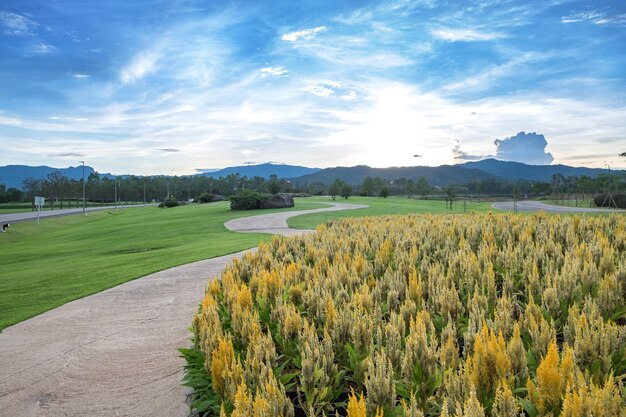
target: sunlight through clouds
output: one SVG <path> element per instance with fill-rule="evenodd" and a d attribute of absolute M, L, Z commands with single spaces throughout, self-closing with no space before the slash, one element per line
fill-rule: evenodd
<path fill-rule="evenodd" d="M 89 5 L 73 0 L 52 3 L 35 0 L 33 4 L 16 2 L 0 6 L 0 143 L 6 151 L 0 155 L 0 164 L 30 164 L 51 165 L 65 161 L 60 155 L 73 151 L 85 155 L 99 171 L 190 174 L 198 166 L 225 167 L 253 159 L 319 167 L 364 164 L 378 167 L 416 164 L 413 154 L 421 154 L 420 165 L 452 164 L 466 158 L 496 154 L 495 139 L 510 138 L 522 131 L 543 134 L 555 163 L 580 162 L 580 149 L 593 142 L 594 154 L 610 154 L 626 138 L 626 66 L 624 20 L 626 8 L 614 2 L 510 2 L 475 0 L 453 5 L 432 0 L 352 3 L 348 2 L 212 4 L 174 8 L 167 14 L 159 13 L 156 1 L 127 2 L 116 0 Z M 141 158 L 141 169 L 135 169 L 136 158 Z"/>

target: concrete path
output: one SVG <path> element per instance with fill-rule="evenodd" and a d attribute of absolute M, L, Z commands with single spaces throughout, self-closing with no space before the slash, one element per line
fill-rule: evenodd
<path fill-rule="evenodd" d="M 517 201 L 517 211 L 528 211 L 532 212 L 537 211 L 541 211 L 559 213 L 571 213 L 575 212 L 596 213 L 610 212 L 615 213 L 626 213 L 626 210 L 595 208 L 572 207 L 564 206 L 558 206 L 545 204 L 537 201 L 527 200 L 529 201 Z M 514 211 L 514 202 L 511 201 L 507 202 L 500 202 L 492 204 L 492 207 L 498 209 L 503 210 Z"/>
<path fill-rule="evenodd" d="M 288 236 L 302 233 L 302 230 L 290 229 L 286 221 L 289 218 L 303 213 L 295 212 L 287 212 L 275 213 L 235 219 L 225 223 L 225 227 L 232 231 L 239 232 L 250 232 L 279 234 Z M 332 205 L 331 207 L 318 209 L 306 210 L 306 214 L 311 214 L 321 212 L 366 208 L 369 206 L 343 203 L 327 203 Z"/>
<path fill-rule="evenodd" d="M 31 220 L 36 220 L 38 216 L 38 212 L 26 212 L 6 214 L 0 215 L 0 223 L 13 223 Z M 41 219 L 76 214 L 82 214 L 82 208 L 78 208 L 74 209 L 52 210 L 41 211 L 39 215 Z M 104 206 L 102 207 L 92 207 L 86 208 L 86 212 L 89 212 L 103 210 L 113 210 L 117 208 L 114 206 Z M 156 204 L 147 204 L 145 205 L 125 205 L 127 206 L 118 205 L 117 209 L 125 208 L 153 206 Z"/>
<path fill-rule="evenodd" d="M 225 266 L 244 252 L 201 261 L 159 272 L 70 303 L 8 328 L 0 333 L 0 416 L 152 416 L 185 417 L 190 413 L 185 401 L 189 391 L 180 385 L 184 361 L 178 357 L 177 348 L 188 346 L 190 334 L 187 330 L 209 279 L 218 275 Z M 268 230 L 283 234 L 294 234 L 284 223 L 288 217 L 322 211 L 359 208 L 364 206 L 340 204 L 324 209 L 287 212 L 249 217 L 228 226 L 240 232 L 256 232 Z"/>

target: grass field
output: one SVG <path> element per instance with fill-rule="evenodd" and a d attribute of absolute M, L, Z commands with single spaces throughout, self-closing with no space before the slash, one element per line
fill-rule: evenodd
<path fill-rule="evenodd" d="M 340 218 L 370 216 L 394 214 L 425 213 L 457 213 L 487 211 L 491 209 L 491 202 L 467 202 L 465 206 L 462 201 L 455 202 L 452 210 L 446 209 L 445 201 L 421 200 L 411 199 L 404 197 L 390 197 L 385 199 L 377 197 L 351 197 L 347 200 L 338 198 L 335 202 L 346 202 L 354 204 L 359 204 L 368 205 L 370 208 L 353 210 L 332 212 L 298 216 L 292 218 L 288 220 L 288 225 L 293 228 L 304 229 L 311 229 L 323 222 Z M 328 199 L 312 198 L 311 201 L 331 201 Z"/>
<path fill-rule="evenodd" d="M 223 224 L 232 218 L 250 216 L 251 212 L 232 212 L 226 202 L 202 205 L 192 205 L 168 209 L 152 207 L 92 212 L 87 217 L 76 215 L 42 220 L 40 225 L 33 221 L 13 224 L 9 232 L 0 235 L 0 272 L 0 329 L 71 301 L 160 270 L 195 261 L 214 257 L 256 246 L 261 240 L 268 239 L 267 234 L 240 234 L 229 232 Z M 324 207 L 305 200 L 298 200 L 296 210 Z"/>

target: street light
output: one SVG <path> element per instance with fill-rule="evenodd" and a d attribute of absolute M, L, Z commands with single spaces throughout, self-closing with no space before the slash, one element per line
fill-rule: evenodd
<path fill-rule="evenodd" d="M 82 163 L 82 180 L 83 208 L 83 215 L 86 215 L 86 206 L 85 187 L 85 163 L 84 161 L 80 161 L 78 162 Z"/>

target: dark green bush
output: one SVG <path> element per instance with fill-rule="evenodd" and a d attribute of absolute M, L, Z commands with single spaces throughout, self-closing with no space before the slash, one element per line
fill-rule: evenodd
<path fill-rule="evenodd" d="M 605 193 L 595 196 L 594 200 L 594 204 L 598 207 L 606 207 L 626 209 L 626 194 L 611 194 L 610 196 Z"/>
<path fill-rule="evenodd" d="M 159 204 L 158 208 L 163 208 L 167 207 L 167 208 L 179 206 L 181 204 L 172 196 L 171 196 L 163 202 Z"/>
<path fill-rule="evenodd" d="M 223 196 L 204 192 L 194 199 L 195 204 L 196 203 L 208 203 L 222 201 L 226 199 Z"/>
<path fill-rule="evenodd" d="M 230 206 L 232 210 L 247 210 L 260 209 L 263 201 L 268 199 L 270 196 L 266 194 L 248 190 L 244 190 L 238 194 L 230 196 L 229 199 L 231 202 Z"/>

